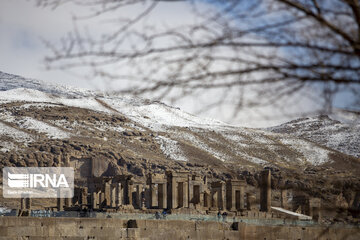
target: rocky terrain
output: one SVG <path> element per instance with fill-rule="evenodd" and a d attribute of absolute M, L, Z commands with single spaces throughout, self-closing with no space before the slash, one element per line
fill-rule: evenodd
<path fill-rule="evenodd" d="M 296 120 L 268 129 L 252 129 L 233 126 L 211 119 L 200 118 L 161 103 L 143 99 L 96 93 L 91 91 L 47 84 L 39 81 L 0 72 L 0 167 L 9 166 L 61 166 L 66 157 L 77 171 L 77 178 L 86 178 L 90 159 L 97 159 L 102 163 L 98 175 L 108 175 L 131 173 L 140 178 L 151 172 L 163 172 L 170 169 L 180 171 L 184 170 L 204 175 L 214 179 L 245 178 L 250 186 L 257 186 L 258 172 L 267 166 L 272 169 L 273 188 L 278 189 L 283 187 L 302 191 L 311 196 L 321 197 L 325 204 L 347 208 L 354 199 L 354 193 L 360 189 L 360 136 L 359 125 L 352 125 L 333 120 L 327 116 L 321 116 Z"/>

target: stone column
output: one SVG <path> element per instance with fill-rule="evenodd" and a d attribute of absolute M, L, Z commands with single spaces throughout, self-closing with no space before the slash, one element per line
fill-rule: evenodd
<path fill-rule="evenodd" d="M 24 197 L 23 196 L 20 200 L 20 208 L 21 210 L 25 210 L 26 208 L 26 198 Z"/>
<path fill-rule="evenodd" d="M 245 192 L 245 188 L 244 186 L 240 186 L 240 209 L 241 210 L 245 209 L 244 198 Z"/>
<path fill-rule="evenodd" d="M 63 206 L 64 208 L 64 199 L 62 198 L 57 198 L 57 210 L 59 211 L 63 211 L 64 210 Z"/>
<path fill-rule="evenodd" d="M 260 188 L 261 186 L 260 193 L 260 211 L 266 212 L 270 211 L 271 207 L 271 171 L 268 169 L 261 172 L 261 181 Z"/>
<path fill-rule="evenodd" d="M 92 192 L 91 197 L 91 208 L 93 209 L 97 209 L 98 207 L 98 194 L 96 192 Z"/>
<path fill-rule="evenodd" d="M 121 183 L 117 183 L 116 186 L 116 207 L 118 207 L 122 205 L 123 205 L 123 191 Z"/>
<path fill-rule="evenodd" d="M 177 183 L 173 176 L 172 178 L 171 176 L 170 181 L 170 198 L 171 196 L 169 203 L 170 203 L 168 208 L 170 209 L 175 208 L 178 206 L 178 198 Z"/>
<path fill-rule="evenodd" d="M 219 207 L 219 201 L 218 196 L 219 194 L 217 189 L 211 189 L 211 202 L 210 207 L 218 209 Z"/>
<path fill-rule="evenodd" d="M 167 188 L 166 183 L 163 183 L 158 185 L 158 200 L 159 206 L 157 207 L 162 208 L 167 208 Z"/>
<path fill-rule="evenodd" d="M 151 183 L 150 186 L 150 207 L 153 208 L 157 208 L 158 206 L 158 201 L 156 191 L 156 187 L 154 183 Z"/>
<path fill-rule="evenodd" d="M 69 208 L 70 206 L 71 208 L 72 202 L 72 198 L 67 197 L 71 194 L 67 191 L 66 194 L 65 203 L 65 207 Z"/>
<path fill-rule="evenodd" d="M 220 206 L 219 206 L 222 210 L 226 210 L 226 194 L 225 183 L 221 183 L 221 187 L 219 192 L 220 194 L 220 203 L 219 201 Z"/>
<path fill-rule="evenodd" d="M 188 177 L 188 188 L 187 186 L 188 192 L 188 200 L 189 206 L 190 208 L 190 203 L 194 203 L 194 181 L 193 183 L 192 179 L 190 174 Z"/>
<path fill-rule="evenodd" d="M 105 198 L 105 206 L 108 206 L 106 207 L 110 206 L 111 202 L 111 195 L 110 190 L 111 192 L 111 187 L 109 182 L 105 182 L 104 190 Z"/>
<path fill-rule="evenodd" d="M 229 184 L 228 183 L 227 188 L 229 187 L 231 189 L 227 190 L 230 194 L 232 196 L 227 196 L 232 198 L 227 200 L 229 201 L 227 202 L 230 202 L 230 209 L 228 210 L 232 211 L 236 211 L 237 210 L 236 207 L 236 188 L 233 186 Z"/>
<path fill-rule="evenodd" d="M 133 201 L 132 197 L 133 185 L 131 181 L 127 181 L 127 204 L 132 205 Z"/>
<path fill-rule="evenodd" d="M 81 187 L 81 204 L 83 205 L 87 205 L 88 203 L 87 199 L 88 195 L 88 189 L 87 187 L 83 187 L 82 189 Z"/>
<path fill-rule="evenodd" d="M 288 203 L 287 194 L 287 190 L 285 189 L 281 189 L 281 207 L 285 209 L 288 209 Z"/>
<path fill-rule="evenodd" d="M 200 185 L 200 190 L 199 195 L 200 193 L 200 200 L 199 198 L 200 204 L 199 202 L 200 206 L 200 207 L 204 207 L 205 205 L 204 206 L 205 202 L 204 195 L 204 190 L 202 185 Z"/>
<path fill-rule="evenodd" d="M 112 184 L 111 187 L 110 192 L 110 196 L 111 200 L 110 205 L 113 209 L 114 208 L 116 207 L 116 196 L 117 198 L 116 191 L 116 185 Z"/>
<path fill-rule="evenodd" d="M 188 182 L 184 182 L 183 185 L 183 207 L 188 208 L 189 206 L 189 193 Z"/>
<path fill-rule="evenodd" d="M 141 209 L 141 194 L 140 185 L 138 184 L 137 183 L 136 188 L 135 194 L 136 198 L 135 200 L 137 207 L 137 208 Z"/>
<path fill-rule="evenodd" d="M 61 192 L 62 194 L 62 190 L 59 188 L 57 191 L 57 209 L 58 211 L 62 211 L 64 210 L 63 206 L 64 208 L 64 200 L 61 195 L 62 195 Z"/>

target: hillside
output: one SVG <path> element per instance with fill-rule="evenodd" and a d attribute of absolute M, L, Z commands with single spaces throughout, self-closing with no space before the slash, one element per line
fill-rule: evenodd
<path fill-rule="evenodd" d="M 324 116 L 320 116 L 297 119 L 281 125 L 266 129 L 275 133 L 285 133 L 296 137 L 300 137 L 311 141 L 346 154 L 360 158 L 360 123 L 354 124 L 356 120 L 354 116 L 352 122 L 342 122 L 331 119 L 329 116 L 325 115 Z M 335 118 L 346 119 L 342 116 L 350 116 L 351 113 L 341 112 L 337 111 L 331 118 Z M 360 114 L 357 118 L 360 119 Z"/>
<path fill-rule="evenodd" d="M 85 169 L 91 158 L 100 161 L 99 175 L 111 175 L 125 173 L 131 173 L 141 177 L 150 172 L 162 172 L 167 169 L 191 171 L 217 179 L 236 178 L 245 178 L 250 185 L 257 186 L 257 172 L 267 166 L 273 169 L 273 184 L 275 188 L 280 186 L 290 188 L 300 189 L 310 194 L 320 196 L 330 201 L 334 197 L 360 187 L 360 166 L 358 146 L 359 140 L 359 126 L 349 128 L 326 117 L 316 117 L 309 120 L 301 119 L 268 130 L 244 128 L 225 124 L 217 120 L 200 118 L 159 102 L 155 102 L 144 99 L 96 93 L 91 91 L 53 85 L 0 72 L 0 166 L 59 166 L 68 157 L 72 166 L 78 170 L 79 178 L 86 177 Z"/>

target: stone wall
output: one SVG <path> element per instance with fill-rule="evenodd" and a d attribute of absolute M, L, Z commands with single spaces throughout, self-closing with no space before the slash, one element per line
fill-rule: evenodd
<path fill-rule="evenodd" d="M 215 222 L 193 221 L 157 220 L 131 220 L 84 218 L 45 218 L 23 217 L 0 217 L 0 240 L 25 239 L 66 239 L 70 240 L 91 239 L 139 239 L 143 240 L 162 239 L 230 239 L 245 239 L 249 240 L 262 239 L 270 240 L 273 239 L 299 239 L 303 240 L 312 239 L 341 239 L 356 240 L 360 239 L 360 228 L 332 227 L 329 228 L 317 226 L 310 227 L 292 226 L 267 226 L 251 225 L 243 223 L 229 223 Z"/>

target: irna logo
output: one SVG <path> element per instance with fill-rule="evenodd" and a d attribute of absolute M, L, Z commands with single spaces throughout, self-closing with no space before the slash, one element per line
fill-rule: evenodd
<path fill-rule="evenodd" d="M 8 186 L 14 188 L 32 188 L 43 187 L 43 188 L 51 186 L 51 187 L 56 188 L 63 187 L 68 189 L 69 185 L 64 174 L 56 175 L 58 174 L 14 174 L 8 173 Z"/>
<path fill-rule="evenodd" d="M 6 198 L 20 198 L 25 194 L 33 198 L 70 198 L 73 196 L 74 178 L 74 170 L 70 167 L 32 167 L 26 168 L 22 167 L 18 168 L 14 167 L 5 167 L 3 170 L 3 196 Z"/>

